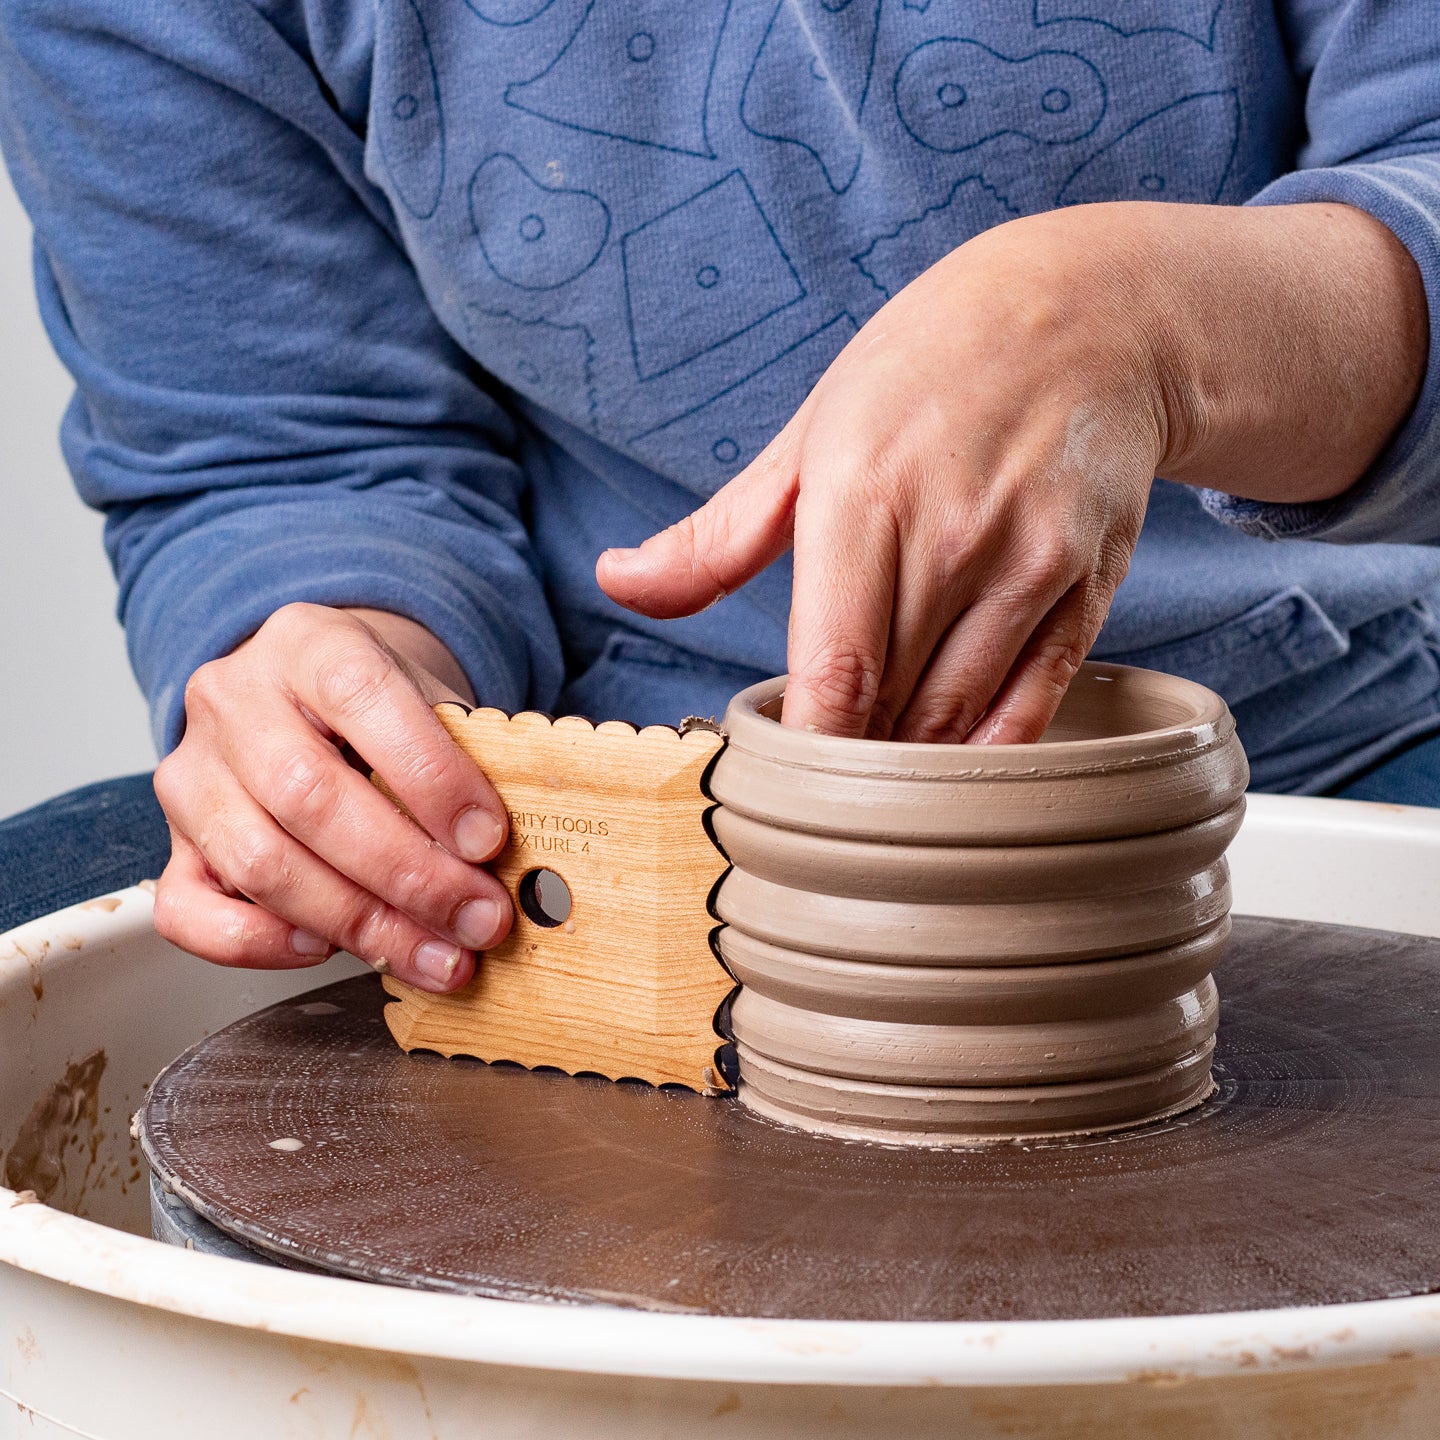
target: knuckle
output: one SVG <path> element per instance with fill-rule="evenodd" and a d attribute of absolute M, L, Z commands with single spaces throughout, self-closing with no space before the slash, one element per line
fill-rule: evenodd
<path fill-rule="evenodd" d="M 931 527 L 931 545 L 942 582 L 947 581 L 963 571 L 973 561 L 980 549 L 984 530 L 977 517 L 965 514 L 948 513 L 937 519 Z"/>
<path fill-rule="evenodd" d="M 334 817 L 339 803 L 339 794 L 333 773 L 333 764 L 325 764 L 325 759 L 302 747 L 282 756 L 274 766 L 269 809 L 285 828 L 322 826 Z"/>
<path fill-rule="evenodd" d="M 801 475 L 807 477 L 806 485 L 813 486 L 818 482 L 843 501 L 848 500 L 859 506 L 887 503 L 896 493 L 901 463 L 893 435 L 889 432 L 874 433 L 869 427 L 855 423 L 852 417 L 836 417 L 834 423 L 824 426 L 812 425 L 806 436 L 799 458 Z"/>
<path fill-rule="evenodd" d="M 463 754 L 456 746 L 431 743 L 427 739 L 407 747 L 396 759 L 397 782 L 402 775 L 408 789 L 413 789 L 416 796 L 443 796 L 467 784 L 472 778 L 462 770 Z"/>
<path fill-rule="evenodd" d="M 338 714 L 357 714 L 370 709 L 384 693 L 390 679 L 391 665 L 377 646 L 357 636 L 348 636 L 342 641 L 331 645 L 319 659 L 315 674 L 315 688 L 317 699 L 326 711 Z"/>
<path fill-rule="evenodd" d="M 226 916 L 216 936 L 208 958 L 214 963 L 222 965 L 243 965 L 250 959 L 263 951 L 266 939 L 264 921 L 261 913 L 246 914 L 246 910 L 254 910 L 254 906 L 244 908 Z"/>
<path fill-rule="evenodd" d="M 1031 663 L 1037 674 L 1050 680 L 1062 689 L 1067 686 L 1084 661 L 1088 648 L 1079 634 L 1066 632 L 1049 635 L 1034 648 Z"/>
<path fill-rule="evenodd" d="M 401 930 L 394 913 L 371 896 L 353 902 L 343 915 L 333 938 L 348 951 L 374 965 L 391 965 L 409 952 L 411 945 Z"/>
<path fill-rule="evenodd" d="M 671 529 L 670 534 L 682 550 L 688 553 L 696 551 L 701 539 L 702 524 L 697 518 L 697 512 L 692 511 L 683 516 Z"/>
<path fill-rule="evenodd" d="M 881 665 L 876 657 L 857 647 L 845 646 L 827 651 L 808 667 L 803 677 L 805 688 L 827 710 L 837 715 L 850 717 L 868 714 L 878 695 L 881 675 Z"/>
<path fill-rule="evenodd" d="M 267 951 L 269 914 L 257 906 L 228 906 L 211 916 L 204 905 L 205 893 L 187 879 L 176 879 L 174 870 L 168 867 L 157 887 L 154 904 L 153 922 L 156 932 L 168 942 L 209 963 L 229 967 L 246 966 Z"/>
<path fill-rule="evenodd" d="M 909 728 L 912 738 L 923 743 L 935 743 L 965 735 L 970 727 L 964 715 L 957 709 L 942 710 L 936 707 L 917 712 L 910 721 Z"/>
<path fill-rule="evenodd" d="M 215 713 L 219 709 L 223 684 L 223 662 L 217 660 L 201 665 L 189 676 L 184 689 L 184 706 L 187 717 L 192 718 Z"/>
<path fill-rule="evenodd" d="M 284 881 L 284 859 L 282 849 L 271 836 L 254 827 L 245 826 L 232 831 L 226 842 L 224 860 L 225 878 L 240 891 L 251 896 L 273 894 Z"/>
<path fill-rule="evenodd" d="M 853 454 L 850 461 L 849 487 L 862 504 L 878 506 L 891 504 L 905 488 L 905 482 L 914 470 L 905 453 L 894 442 L 867 446 Z"/>
<path fill-rule="evenodd" d="M 1070 579 L 1078 568 L 1079 548 L 1068 534 L 1061 531 L 1050 531 L 1039 538 L 1030 548 L 1024 569 L 1027 579 L 1037 588 L 1047 587 Z"/>
<path fill-rule="evenodd" d="M 953 678 L 942 684 L 927 686 L 925 691 L 905 713 L 902 724 L 907 739 L 927 743 L 952 742 L 964 739 L 991 698 L 992 681 L 989 685 L 970 683 Z"/>
<path fill-rule="evenodd" d="M 260 628 L 267 639 L 273 638 L 283 644 L 307 637 L 312 634 L 320 617 L 327 612 L 325 608 L 308 602 L 290 602 L 273 612 Z"/>
<path fill-rule="evenodd" d="M 152 788 L 163 811 L 169 816 L 174 812 L 183 791 L 183 786 L 178 772 L 179 764 L 176 758 L 177 752 L 173 752 L 158 763 L 152 778 Z"/>
<path fill-rule="evenodd" d="M 673 528 L 673 534 L 692 574 L 702 587 L 718 595 L 725 593 L 727 587 L 713 560 L 714 555 L 725 553 L 731 543 L 733 527 L 728 507 L 707 505 L 684 516 Z"/>
<path fill-rule="evenodd" d="M 392 906 L 406 914 L 419 917 L 436 910 L 436 899 L 439 888 L 432 867 L 403 863 L 393 869 L 386 883 L 386 894 Z"/>

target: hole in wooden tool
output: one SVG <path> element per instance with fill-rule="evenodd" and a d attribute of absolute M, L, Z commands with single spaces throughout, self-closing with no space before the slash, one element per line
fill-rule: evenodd
<path fill-rule="evenodd" d="M 521 878 L 518 888 L 518 901 L 523 912 L 532 922 L 542 927 L 553 928 L 562 924 L 570 917 L 572 902 L 569 887 L 559 874 L 547 868 L 540 868 L 529 871 Z"/>

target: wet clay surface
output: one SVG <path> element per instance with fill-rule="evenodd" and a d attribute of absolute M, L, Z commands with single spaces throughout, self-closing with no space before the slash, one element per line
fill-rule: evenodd
<path fill-rule="evenodd" d="M 1215 969 L 1223 1004 L 1212 1100 L 1177 1119 L 1114 1136 L 958 1151 L 880 1148 L 777 1127 L 731 1100 L 396 1051 L 384 1027 L 379 982 L 363 976 L 257 1014 L 203 1042 L 156 1080 L 144 1116 L 144 1147 L 157 1170 L 196 1210 L 248 1244 L 349 1275 L 489 1296 L 630 1305 L 660 1310 L 803 1318 L 1004 1320 L 1174 1314 L 1355 1301 L 1440 1290 L 1440 941 L 1293 922 L 1237 918 L 1230 952 Z"/>
<path fill-rule="evenodd" d="M 1249 772 L 1232 718 L 1220 696 L 1188 680 L 1132 667 L 1086 661 L 1068 689 L 1055 720 L 1039 743 L 989 746 L 855 740 L 780 726 L 784 676 L 740 691 L 727 709 L 724 724 L 729 739 L 709 779 L 710 792 L 724 808 L 783 830 L 841 839 L 977 846 L 1054 844 L 1150 834 L 1196 823 L 1224 809 L 1243 792 Z"/>
<path fill-rule="evenodd" d="M 710 774 L 712 836 L 732 864 L 713 896 L 716 953 L 740 987 L 722 1027 L 736 1048 L 740 1101 L 770 1120 L 844 1138 L 940 1147 L 997 1138 L 1078 1136 L 1155 1122 L 1199 1105 L 1212 1091 L 1210 1067 L 1218 1007 L 1208 963 L 1224 949 L 1231 895 L 1224 850 L 1242 822 L 1247 766 L 1231 715 L 1219 696 L 1184 679 L 1129 667 L 1085 664 L 1042 742 L 1015 746 L 924 745 L 846 739 L 786 729 L 777 722 L 784 676 L 741 691 L 726 710 L 729 741 Z"/>

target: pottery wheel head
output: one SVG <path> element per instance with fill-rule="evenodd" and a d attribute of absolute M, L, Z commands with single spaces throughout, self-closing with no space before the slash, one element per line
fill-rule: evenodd
<path fill-rule="evenodd" d="M 1118 1136 L 957 1151 L 889 1149 L 783 1129 L 726 1098 L 396 1051 L 380 1016 L 385 996 L 372 978 L 347 981 L 253 1015 L 200 1043 L 157 1078 L 142 1116 L 142 1144 L 156 1175 L 187 1205 L 255 1253 L 361 1278 L 473 1294 L 717 1314 L 836 1319 L 1039 1319 L 1195 1313 L 1379 1299 L 1440 1289 L 1440 1050 L 1433 1033 L 1440 1002 L 1440 941 L 1292 922 L 1242 919 L 1215 976 L 1222 996 L 1214 1097 L 1178 1119 Z"/>

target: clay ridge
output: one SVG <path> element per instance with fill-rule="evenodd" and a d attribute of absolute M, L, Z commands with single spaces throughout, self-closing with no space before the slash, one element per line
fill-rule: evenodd
<path fill-rule="evenodd" d="M 772 1119 L 855 1138 L 938 1145 L 1079 1132 L 1143 1123 L 1198 1103 L 1211 1089 L 1209 1065 L 1219 1008 L 1210 971 L 1229 934 L 1230 891 L 1223 851 L 1240 825 L 1248 768 L 1224 702 L 1192 682 L 1116 666 L 1085 665 L 1045 740 L 1023 747 L 907 746 L 823 737 L 781 728 L 774 718 L 784 679 L 742 691 L 725 716 L 730 742 L 711 771 L 712 832 L 733 866 L 714 895 L 717 952 L 742 987 L 729 1006 L 743 1101 Z"/>

